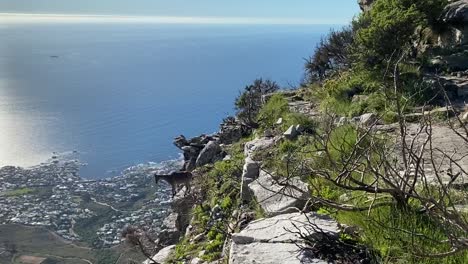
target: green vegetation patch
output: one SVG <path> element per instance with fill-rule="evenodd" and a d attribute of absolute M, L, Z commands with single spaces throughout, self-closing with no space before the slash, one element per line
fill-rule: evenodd
<path fill-rule="evenodd" d="M 35 192 L 35 190 L 30 188 L 19 188 L 21 189 L 17 189 L 5 192 L 3 195 L 8 197 L 21 196 L 33 193 Z"/>

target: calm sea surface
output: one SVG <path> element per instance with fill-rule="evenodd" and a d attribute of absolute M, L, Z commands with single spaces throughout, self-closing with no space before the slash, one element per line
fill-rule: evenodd
<path fill-rule="evenodd" d="M 330 26 L 252 26 L 125 24 L 21 24 L 4 25 L 0 24 L 0 166 L 8 165 L 31 166 L 47 160 L 53 155 L 66 156 L 74 151 L 76 156 L 87 165 L 82 168 L 81 175 L 91 178 L 102 178 L 120 173 L 124 168 L 141 163 L 160 161 L 178 157 L 178 151 L 172 144 L 172 137 L 182 134 L 189 136 L 215 132 L 221 119 L 233 111 L 233 100 L 242 88 L 258 77 L 270 78 L 285 86 L 298 84 L 303 74 L 304 58 L 309 56 L 322 35 L 328 32 Z"/>

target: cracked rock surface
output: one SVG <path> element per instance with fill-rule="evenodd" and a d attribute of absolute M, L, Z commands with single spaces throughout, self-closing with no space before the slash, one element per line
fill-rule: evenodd
<path fill-rule="evenodd" d="M 277 215 L 285 213 L 289 213 L 297 211 L 293 208 L 302 208 L 307 200 L 308 194 L 308 189 L 306 184 L 296 177 L 288 180 L 288 186 L 283 186 L 274 180 L 270 174 L 264 171 L 260 171 L 260 175 L 258 179 L 248 185 L 249 188 L 255 196 L 257 201 L 266 213 L 271 216 Z"/>
<path fill-rule="evenodd" d="M 332 235 L 339 235 L 339 228 L 337 223 L 328 217 L 318 215 L 314 213 L 303 214 L 301 213 L 293 213 L 291 214 L 285 214 L 270 218 L 261 219 L 250 223 L 246 228 L 239 233 L 233 235 L 229 263 L 233 264 L 262 263 L 268 264 L 279 263 L 293 264 L 298 263 L 328 263 L 327 261 L 321 260 L 308 255 L 304 252 L 300 250 L 297 244 L 301 243 L 301 239 L 293 232 L 299 232 L 304 235 L 314 236 L 315 231 L 310 227 L 312 223 L 323 231 Z"/>

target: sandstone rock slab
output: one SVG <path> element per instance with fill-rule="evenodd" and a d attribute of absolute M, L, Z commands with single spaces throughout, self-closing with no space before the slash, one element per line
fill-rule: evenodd
<path fill-rule="evenodd" d="M 248 224 L 248 226 L 239 233 L 233 234 L 230 252 L 229 263 L 234 264 L 243 264 L 260 263 L 271 264 L 284 263 L 288 264 L 311 263 L 329 263 L 326 261 L 315 258 L 301 249 L 297 245 L 302 243 L 299 237 L 290 231 L 297 231 L 303 234 L 313 235 L 315 231 L 310 228 L 312 223 L 327 233 L 338 236 L 339 228 L 337 223 L 328 217 L 318 215 L 314 213 L 303 214 L 301 213 L 292 213 L 254 221 Z"/>
<path fill-rule="evenodd" d="M 308 196 L 308 189 L 306 184 L 297 178 L 288 179 L 287 184 L 291 186 L 282 186 L 285 184 L 278 184 L 278 182 L 285 181 L 282 179 L 277 181 L 268 173 L 261 170 L 259 178 L 248 185 L 249 188 L 257 199 L 257 201 L 267 214 L 272 216 L 284 213 L 298 211 L 293 208 L 299 208 L 303 207 Z"/>
<path fill-rule="evenodd" d="M 370 126 L 374 124 L 377 120 L 377 118 L 375 114 L 371 113 L 366 113 L 368 114 L 364 114 L 359 117 L 359 123 L 364 126 Z"/>
<path fill-rule="evenodd" d="M 305 214 L 301 213 L 293 213 L 289 214 L 284 214 L 269 218 L 260 219 L 252 222 L 244 229 L 239 233 L 233 234 L 232 239 L 235 243 L 240 244 L 263 243 L 293 243 L 301 241 L 299 237 L 291 231 L 297 231 L 303 234 L 308 234 L 313 235 L 314 231 L 311 227 L 311 223 L 319 227 L 322 231 L 332 235 L 337 235 L 340 231 L 337 222 L 326 216 L 319 215 L 315 213 L 309 213 Z"/>
<path fill-rule="evenodd" d="M 316 259 L 307 259 L 304 253 L 300 251 L 298 247 L 294 244 L 279 243 L 275 244 L 265 243 L 256 243 L 245 245 L 241 245 L 234 243 L 231 246 L 229 262 L 231 264 L 255 264 L 253 263 L 262 264 L 295 264 L 308 263 L 327 264 L 328 262 Z"/>

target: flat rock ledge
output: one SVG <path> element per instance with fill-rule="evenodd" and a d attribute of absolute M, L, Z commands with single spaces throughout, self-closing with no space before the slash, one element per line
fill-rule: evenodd
<path fill-rule="evenodd" d="M 251 157 L 254 152 L 263 150 L 267 149 L 271 147 L 275 144 L 276 139 L 274 138 L 257 138 L 253 140 L 246 143 L 244 147 L 244 155 L 247 157 Z"/>
<path fill-rule="evenodd" d="M 247 186 L 254 195 L 257 201 L 262 208 L 269 216 L 273 216 L 286 213 L 296 212 L 304 206 L 308 198 L 308 189 L 306 184 L 296 177 L 288 180 L 289 187 L 282 186 L 276 182 L 270 174 L 264 171 L 260 171 L 259 177 Z"/>
<path fill-rule="evenodd" d="M 315 234 L 311 227 L 311 223 L 328 233 L 332 235 L 338 235 L 340 231 L 337 222 L 325 216 L 321 216 L 314 213 L 302 214 L 304 213 L 292 213 L 259 220 L 251 222 L 246 228 L 239 233 L 233 234 L 229 260 L 229 264 L 250 264 L 255 263 L 270 264 L 285 263 L 283 264 L 316 263 L 329 263 L 326 261 L 312 257 L 299 249 L 298 244 L 302 243 L 301 239 L 293 232 L 298 232 L 312 236 Z"/>

